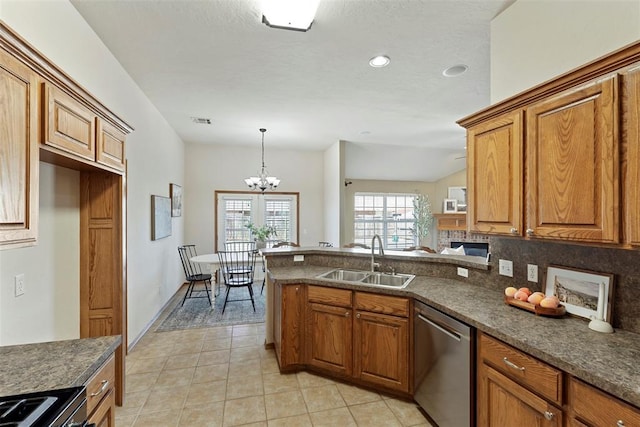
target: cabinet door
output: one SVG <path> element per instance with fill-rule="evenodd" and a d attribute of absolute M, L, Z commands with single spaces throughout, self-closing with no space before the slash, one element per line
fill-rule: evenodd
<path fill-rule="evenodd" d="M 405 392 L 409 392 L 409 319 L 386 315 L 361 311 L 357 311 L 354 323 L 354 376 L 362 380 L 388 388 Z"/>
<path fill-rule="evenodd" d="M 277 283 L 274 288 L 276 301 L 274 305 L 274 332 L 276 352 L 280 368 L 283 369 L 303 363 L 304 337 L 304 286 L 297 284 L 282 285 Z"/>
<path fill-rule="evenodd" d="M 613 76 L 532 105 L 526 110 L 527 133 L 526 145 L 527 149 L 527 235 L 535 237 L 611 243 L 619 242 L 619 173 L 618 134 L 617 77 Z"/>
<path fill-rule="evenodd" d="M 44 84 L 44 140 L 45 144 L 90 161 L 95 161 L 95 142 L 96 134 L 95 130 L 97 116 L 76 100 L 51 84 Z"/>
<path fill-rule="evenodd" d="M 352 367 L 353 353 L 351 348 L 352 342 L 352 309 L 315 303 L 310 303 L 307 307 L 307 351 L 308 365 L 317 367 L 344 376 L 352 376 Z"/>
<path fill-rule="evenodd" d="M 38 77 L 30 70 L 0 48 L 0 245 L 23 246 L 35 244 L 37 236 L 38 208 L 38 108 Z"/>
<path fill-rule="evenodd" d="M 479 233 L 505 235 L 520 235 L 522 231 L 523 148 L 522 131 L 522 112 L 513 112 L 472 127 L 468 130 L 467 145 L 467 221 L 470 231 Z"/>
<path fill-rule="evenodd" d="M 125 134 L 103 120 L 97 118 L 98 128 L 96 150 L 96 161 L 101 164 L 119 171 L 124 171 L 125 155 Z"/>
<path fill-rule="evenodd" d="M 621 150 L 627 155 L 623 162 L 623 197 L 625 233 L 624 242 L 635 246 L 640 246 L 640 208 L 640 68 L 633 68 L 623 75 L 622 96 L 622 110 L 624 127 L 622 135 L 625 149 Z"/>
<path fill-rule="evenodd" d="M 481 365 L 479 369 L 478 402 L 478 426 L 483 427 L 532 426 L 563 427 L 563 414 L 560 410 L 544 400 L 486 365 Z"/>

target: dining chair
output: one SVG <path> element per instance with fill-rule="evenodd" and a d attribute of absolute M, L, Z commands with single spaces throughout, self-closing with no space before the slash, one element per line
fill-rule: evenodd
<path fill-rule="evenodd" d="M 273 248 L 286 247 L 299 247 L 299 244 L 295 243 L 296 242 L 281 241 L 276 243 L 273 246 Z"/>
<path fill-rule="evenodd" d="M 436 253 L 435 250 L 432 249 L 426 246 L 414 246 L 410 247 L 404 248 L 401 250 L 406 251 L 415 251 L 431 253 Z"/>
<path fill-rule="evenodd" d="M 191 258 L 197 256 L 196 245 L 184 245 L 178 247 L 178 250 L 186 279 L 189 283 L 185 294 L 182 301 L 182 307 L 187 298 L 204 298 L 206 297 L 210 305 L 212 305 L 210 291 L 212 275 L 202 272 L 200 265 L 191 261 Z M 204 291 L 206 291 L 206 296 L 197 294 L 198 295 L 193 295 L 194 291 L 198 293 L 204 292 L 201 290 L 195 290 L 195 286 L 197 282 L 202 282 L 204 286 Z"/>
<path fill-rule="evenodd" d="M 258 254 L 258 250 L 247 250 L 245 251 L 219 251 L 218 255 L 220 262 L 220 274 L 226 287 L 226 291 L 222 314 L 224 313 L 228 302 L 246 301 L 250 300 L 255 313 L 255 303 L 253 295 L 253 288 L 256 258 Z M 241 288 L 246 287 L 249 293 L 249 298 L 237 299 L 229 299 L 229 293 L 232 288 Z"/>
<path fill-rule="evenodd" d="M 256 249 L 256 241 L 228 241 L 224 243 L 224 251 L 247 251 Z"/>
<path fill-rule="evenodd" d="M 371 249 L 371 247 L 365 244 L 361 243 L 357 243 L 353 242 L 355 243 L 350 243 L 343 245 L 343 248 L 358 248 Z"/>

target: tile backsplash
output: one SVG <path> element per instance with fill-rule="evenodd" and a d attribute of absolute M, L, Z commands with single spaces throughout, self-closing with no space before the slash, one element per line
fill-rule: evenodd
<path fill-rule="evenodd" d="M 598 272 L 614 274 L 613 315 L 612 326 L 640 334 L 640 252 L 636 250 L 609 248 L 551 242 L 534 241 L 515 238 L 505 238 L 491 237 L 490 242 L 491 257 L 490 266 L 490 273 L 485 277 L 486 281 L 483 286 L 502 290 L 505 286 L 526 286 L 536 290 L 543 290 L 546 277 L 546 270 L 549 265 L 562 266 Z M 514 278 L 498 275 L 498 259 L 505 259 L 513 261 Z M 538 264 L 538 283 L 527 282 L 527 264 Z"/>

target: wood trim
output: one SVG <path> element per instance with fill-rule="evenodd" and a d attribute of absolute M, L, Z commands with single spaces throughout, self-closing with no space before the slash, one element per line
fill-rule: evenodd
<path fill-rule="evenodd" d="M 126 134 L 131 133 L 134 128 L 110 110 L 83 87 L 61 70 L 39 51 L 0 20 L 0 46 L 20 61 L 49 81 L 53 83 L 76 101 L 107 120 L 114 126 Z"/>

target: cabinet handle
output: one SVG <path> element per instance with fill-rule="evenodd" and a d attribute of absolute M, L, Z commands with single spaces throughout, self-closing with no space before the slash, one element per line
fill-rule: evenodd
<path fill-rule="evenodd" d="M 550 420 L 552 420 L 554 417 L 554 413 L 553 413 L 549 411 L 545 411 L 544 414 L 545 419 Z"/>
<path fill-rule="evenodd" d="M 526 230 L 526 234 L 529 236 L 533 236 L 534 234 L 534 230 L 530 228 L 529 228 Z"/>
<path fill-rule="evenodd" d="M 507 366 L 508 366 L 514 369 L 522 371 L 525 371 L 525 367 L 521 367 L 508 360 L 508 358 L 504 356 L 503 361 Z"/>
<path fill-rule="evenodd" d="M 99 391 L 95 392 L 90 394 L 90 397 L 95 397 L 101 395 L 109 386 L 109 381 L 107 380 L 103 380 L 101 384 L 103 384 L 102 385 Z"/>
<path fill-rule="evenodd" d="M 625 424 L 623 420 L 618 420 L 616 424 L 617 427 L 625 427 Z"/>
<path fill-rule="evenodd" d="M 511 234 L 518 234 L 518 229 L 516 228 L 511 228 L 510 230 Z"/>

